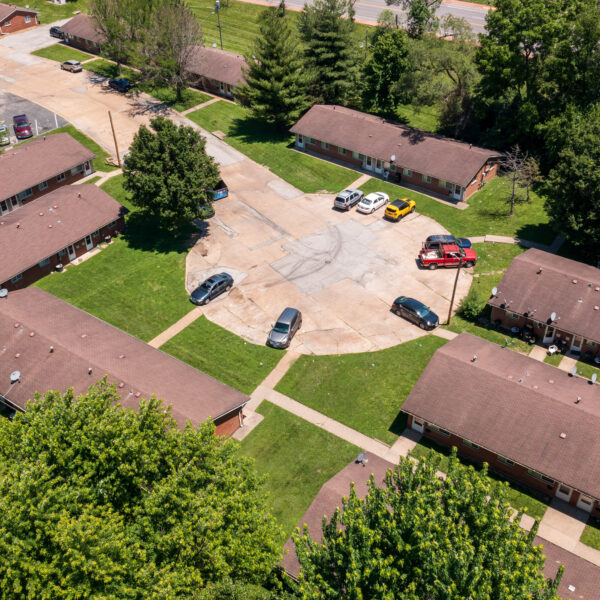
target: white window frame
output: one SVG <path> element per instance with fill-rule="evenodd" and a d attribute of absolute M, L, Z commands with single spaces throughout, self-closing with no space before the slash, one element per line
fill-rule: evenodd
<path fill-rule="evenodd" d="M 352 157 L 355 159 L 360 159 L 360 154 L 358 152 L 354 151 L 352 153 Z"/>
<path fill-rule="evenodd" d="M 533 477 L 546 483 L 549 484 L 553 485 L 556 481 L 532 469 L 528 469 L 528 474 Z"/>
<path fill-rule="evenodd" d="M 29 16 L 25 16 L 25 23 L 27 23 L 27 24 L 31 22 L 31 17 Z"/>
<path fill-rule="evenodd" d="M 431 176 L 423 174 L 422 177 L 422 181 L 425 183 L 431 183 L 432 181 L 432 180 Z"/>
<path fill-rule="evenodd" d="M 71 175 L 76 175 L 83 172 L 84 169 L 83 164 L 75 166 L 71 170 Z"/>
<path fill-rule="evenodd" d="M 32 188 L 26 188 L 28 189 L 22 191 L 17 194 L 17 198 L 21 201 L 33 195 L 33 191 Z"/>
<path fill-rule="evenodd" d="M 8 27 L 12 26 L 11 25 L 11 20 L 7 20 L 6 22 L 5 20 L 3 26 Z"/>
<path fill-rule="evenodd" d="M 338 146 L 338 153 L 341 155 L 345 155 L 346 153 L 346 149 Z"/>
<path fill-rule="evenodd" d="M 39 184 L 38 183 L 38 188 L 41 192 L 42 191 L 48 188 L 48 182 L 46 181 L 44 181 Z"/>
<path fill-rule="evenodd" d="M 403 168 L 403 175 L 410 177 L 412 177 L 413 173 L 412 170 L 405 168 Z"/>
<path fill-rule="evenodd" d="M 66 175 L 65 172 L 63 172 L 56 176 L 57 181 L 60 182 L 64 181 L 66 179 Z"/>
<path fill-rule="evenodd" d="M 11 283 L 16 283 L 22 279 L 23 277 L 23 273 L 20 273 L 11 278 Z"/>
<path fill-rule="evenodd" d="M 447 437 L 450 437 L 450 432 L 430 423 L 429 422 L 428 427 L 431 429 Z"/>
<path fill-rule="evenodd" d="M 505 311 L 507 316 L 512 319 L 517 320 L 521 317 L 517 314 L 511 311 L 507 311 L 509 310 Z"/>
<path fill-rule="evenodd" d="M 464 445 L 471 448 L 475 450 L 477 450 L 481 447 L 468 440 L 464 439 L 462 441 Z"/>
<path fill-rule="evenodd" d="M 321 142 L 321 148 L 324 150 L 329 150 L 329 144 L 326 142 Z"/>

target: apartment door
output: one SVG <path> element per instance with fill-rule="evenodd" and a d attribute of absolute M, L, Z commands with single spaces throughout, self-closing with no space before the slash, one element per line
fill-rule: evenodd
<path fill-rule="evenodd" d="M 84 174 L 86 175 L 90 175 L 93 171 L 92 165 L 91 161 L 89 161 L 84 163 Z"/>
<path fill-rule="evenodd" d="M 70 245 L 67 247 L 67 251 L 69 259 L 71 262 L 75 260 L 76 258 L 76 253 L 74 245 Z"/>
<path fill-rule="evenodd" d="M 91 235 L 87 235 L 85 238 L 86 248 L 88 251 L 92 249 L 94 246 L 93 242 L 92 237 Z"/>
<path fill-rule="evenodd" d="M 571 346 L 571 351 L 578 352 L 580 352 L 582 347 L 583 339 L 581 336 L 575 336 L 574 334 Z"/>
<path fill-rule="evenodd" d="M 558 498 L 567 502 L 569 502 L 572 493 L 572 489 L 567 486 L 563 484 L 559 484 L 555 494 L 557 498 Z"/>
<path fill-rule="evenodd" d="M 382 161 L 378 159 L 376 159 L 375 164 L 375 172 L 381 174 L 383 170 Z"/>
<path fill-rule="evenodd" d="M 372 171 L 373 171 L 373 161 L 371 157 L 369 156 L 365 156 L 364 168 L 367 170 Z"/>
<path fill-rule="evenodd" d="M 412 422 L 412 429 L 420 433 L 424 433 L 424 421 L 419 420 L 413 417 Z"/>
<path fill-rule="evenodd" d="M 593 504 L 593 499 L 589 497 L 582 494 L 580 494 L 580 496 L 577 502 L 577 507 L 587 512 L 591 512 Z"/>
<path fill-rule="evenodd" d="M 555 333 L 555 329 L 552 327 L 547 326 L 544 334 L 543 343 L 546 344 L 551 343 L 554 339 Z"/>

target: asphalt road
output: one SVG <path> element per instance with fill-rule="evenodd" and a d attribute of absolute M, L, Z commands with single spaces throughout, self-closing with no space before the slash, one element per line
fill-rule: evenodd
<path fill-rule="evenodd" d="M 475 33 L 484 33 L 484 29 L 485 19 L 488 9 L 475 4 L 471 4 L 466 2 L 443 2 L 437 13 L 439 17 L 449 14 L 459 17 L 465 18 L 472 28 Z M 387 6 L 384 0 L 357 0 L 354 5 L 356 13 L 356 20 L 363 21 L 369 23 L 376 23 L 378 17 L 381 12 L 386 9 L 390 10 L 397 15 L 401 24 L 404 19 L 405 11 L 398 6 Z M 306 0 L 286 0 L 286 5 L 301 8 L 304 6 Z M 279 4 L 279 1 L 269 0 L 275 4 Z M 307 0 L 310 5 L 312 0 Z"/>

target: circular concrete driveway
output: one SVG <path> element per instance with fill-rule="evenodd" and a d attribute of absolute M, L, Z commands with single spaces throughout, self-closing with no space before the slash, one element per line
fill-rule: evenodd
<path fill-rule="evenodd" d="M 361 352 L 385 348 L 425 335 L 421 329 L 390 312 L 391 300 L 400 295 L 412 296 L 428 304 L 445 322 L 456 271 L 452 269 L 420 270 L 415 260 L 422 242 L 428 235 L 447 232 L 433 220 L 416 212 L 396 224 L 383 219 L 383 209 L 372 215 L 362 215 L 353 210 L 343 213 L 332 209 L 333 195 L 302 195 L 266 170 L 247 160 L 221 169 L 230 190 L 229 197 L 216 203 L 216 217 L 209 221 L 206 233 L 188 255 L 186 284 L 189 292 L 205 278 L 215 272 L 228 271 L 235 279 L 233 291 L 203 308 L 204 314 L 212 321 L 255 343 L 262 344 L 275 320 L 286 305 L 302 310 L 304 324 L 290 347 L 300 353 L 323 354 Z M 472 280 L 471 269 L 462 269 L 455 306 L 468 291 Z"/>

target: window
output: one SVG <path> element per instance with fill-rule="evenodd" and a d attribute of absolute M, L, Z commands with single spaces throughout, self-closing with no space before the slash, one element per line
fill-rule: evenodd
<path fill-rule="evenodd" d="M 92 235 L 95 237 L 98 237 L 100 233 L 100 232 L 101 231 L 98 230 L 94 231 Z"/>
<path fill-rule="evenodd" d="M 338 153 L 342 155 L 345 155 L 346 153 L 346 149 L 342 147 L 338 147 Z"/>
<path fill-rule="evenodd" d="M 22 273 L 21 273 L 11 278 L 11 282 L 14 283 L 16 283 L 21 280 L 23 276 Z"/>
<path fill-rule="evenodd" d="M 304 143 L 304 139 L 302 134 L 297 134 L 297 142 L 300 146 L 301 145 Z"/>
<path fill-rule="evenodd" d="M 440 187 L 445 188 L 447 187 L 446 181 L 442 180 L 439 180 L 438 182 Z"/>
<path fill-rule="evenodd" d="M 514 466 L 515 463 L 509 459 L 503 456 L 499 455 L 497 455 L 497 459 L 498 461 L 503 463 L 510 467 Z"/>
<path fill-rule="evenodd" d="M 405 168 L 403 169 L 403 173 L 405 176 L 412 177 L 412 170 Z"/>
<path fill-rule="evenodd" d="M 23 200 L 33 194 L 33 192 L 31 188 L 29 188 L 25 190 L 16 195 L 19 200 Z"/>
<path fill-rule="evenodd" d="M 354 151 L 352 153 L 352 157 L 356 159 L 359 159 L 361 156 L 358 152 Z"/>
<path fill-rule="evenodd" d="M 50 262 L 49 258 L 46 258 L 38 263 L 39 265 L 39 267 L 43 267 L 47 266 Z"/>
<path fill-rule="evenodd" d="M 329 144 L 326 142 L 321 142 L 321 145 L 322 149 L 327 150 L 329 149 Z"/>
<path fill-rule="evenodd" d="M 591 347 L 595 347 L 596 345 L 597 344 L 593 341 L 591 340 L 584 340 L 584 343 L 589 346 Z"/>
<path fill-rule="evenodd" d="M 510 311 L 506 311 L 506 314 L 509 318 L 517 320 L 521 317 L 519 315 L 515 313 Z"/>
<path fill-rule="evenodd" d="M 25 23 L 30 23 L 31 21 L 31 17 L 29 16 L 25 16 Z"/>
<path fill-rule="evenodd" d="M 109 227 L 112 228 L 116 227 L 118 223 L 118 221 L 116 220 L 109 223 Z"/>
<path fill-rule="evenodd" d="M 425 183 L 431 183 L 432 179 L 429 175 L 422 175 L 422 181 Z"/>
<path fill-rule="evenodd" d="M 19 203 L 19 202 L 16 196 L 11 198 L 11 204 L 13 208 L 14 208 L 18 207 Z"/>
<path fill-rule="evenodd" d="M 429 424 L 429 428 L 443 435 L 449 437 L 451 433 L 446 430 L 440 428 L 432 424 Z"/>
<path fill-rule="evenodd" d="M 314 139 L 310 137 L 306 137 L 306 143 L 309 144 L 315 144 L 315 140 Z"/>
<path fill-rule="evenodd" d="M 545 476 L 538 472 L 530 469 L 528 472 L 529 475 L 535 478 L 543 481 L 549 484 L 554 484 L 554 480 Z"/>
<path fill-rule="evenodd" d="M 463 443 L 464 445 L 476 450 L 479 449 L 479 446 L 469 441 L 470 440 L 463 439 Z"/>
<path fill-rule="evenodd" d="M 59 182 L 64 181 L 66 177 L 65 173 L 62 173 L 57 176 L 57 181 Z"/>
<path fill-rule="evenodd" d="M 83 172 L 83 165 L 81 164 L 71 169 L 71 174 L 74 175 Z"/>
<path fill-rule="evenodd" d="M 11 22 L 12 21 L 8 20 L 4 22 L 4 26 L 9 27 L 11 26 Z"/>
<path fill-rule="evenodd" d="M 38 189 L 41 191 L 46 189 L 47 187 L 48 189 L 48 183 L 46 180 L 38 185 Z"/>
<path fill-rule="evenodd" d="M 58 255 L 59 259 L 66 254 L 66 249 L 61 249 L 60 251 L 59 249 Z"/>

